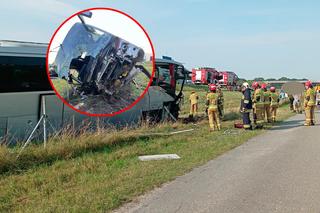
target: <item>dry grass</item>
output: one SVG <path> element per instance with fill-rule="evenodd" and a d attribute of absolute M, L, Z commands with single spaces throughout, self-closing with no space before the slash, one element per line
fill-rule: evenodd
<path fill-rule="evenodd" d="M 94 133 L 84 133 L 77 135 L 71 133 L 62 134 L 59 138 L 51 139 L 46 149 L 38 145 L 31 146 L 26 149 L 18 160 L 15 158 L 18 150 L 1 147 L 0 152 L 0 166 L 6 173 L 1 175 L 0 182 L 0 211 L 37 212 L 104 212 L 109 211 L 162 184 L 175 178 L 229 150 L 243 143 L 252 137 L 266 130 L 245 131 L 241 130 L 233 130 L 233 121 L 231 116 L 230 120 L 224 122 L 222 131 L 209 133 L 207 121 L 204 117 L 195 125 L 178 123 L 173 125 L 166 123 L 151 127 L 147 125 L 134 129 L 126 129 L 121 131 L 100 129 Z M 181 160 L 140 162 L 137 157 L 146 154 L 161 154 L 163 153 L 175 153 L 181 156 Z M 231 108 L 226 112 L 228 117 L 237 108 L 239 101 L 239 94 L 225 92 L 226 103 Z M 155 134 L 153 133 L 166 133 L 170 131 L 192 128 L 196 131 L 171 136 Z M 286 118 L 291 115 L 286 105 L 279 110 L 282 119 Z M 188 107 L 187 102 L 182 111 L 187 113 Z M 187 93 L 190 88 L 186 88 Z"/>

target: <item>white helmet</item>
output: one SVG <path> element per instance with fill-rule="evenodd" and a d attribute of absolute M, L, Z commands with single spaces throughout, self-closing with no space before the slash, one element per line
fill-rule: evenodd
<path fill-rule="evenodd" d="M 245 82 L 241 85 L 245 88 L 249 88 L 249 84 L 246 82 Z"/>

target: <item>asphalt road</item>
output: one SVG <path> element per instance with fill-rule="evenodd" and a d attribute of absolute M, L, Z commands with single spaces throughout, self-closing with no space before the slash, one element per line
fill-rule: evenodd
<path fill-rule="evenodd" d="M 220 212 L 226 213 L 233 212 L 241 213 L 260 212 L 320 212 L 320 112 L 316 113 L 317 122 L 316 126 L 307 127 L 303 126 L 304 115 L 297 115 L 282 123 L 265 133 L 250 140 L 246 143 L 234 149 L 181 177 L 139 198 L 134 202 L 128 204 L 117 210 L 117 212 Z"/>

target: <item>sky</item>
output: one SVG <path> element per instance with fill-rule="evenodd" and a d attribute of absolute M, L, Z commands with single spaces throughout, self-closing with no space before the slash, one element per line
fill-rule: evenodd
<path fill-rule="evenodd" d="M 48 42 L 56 29 L 64 20 L 77 11 L 92 7 L 110 7 L 121 10 L 135 18 L 147 31 L 154 45 L 156 57 L 167 55 L 183 63 L 189 69 L 196 67 L 207 66 L 214 67 L 220 70 L 232 70 L 242 78 L 251 79 L 256 77 L 273 78 L 285 77 L 296 78 L 307 78 L 313 80 L 320 80 L 319 66 L 320 62 L 320 12 L 320 1 L 314 0 L 266 0 L 262 1 L 250 0 L 167 0 L 76 0 L 35 0 L 31 1 L 19 0 L 10 0 L 1 3 L 0 39 L 6 39 L 42 42 Z"/>

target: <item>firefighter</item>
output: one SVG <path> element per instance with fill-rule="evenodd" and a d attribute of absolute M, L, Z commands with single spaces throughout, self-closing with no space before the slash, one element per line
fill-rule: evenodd
<path fill-rule="evenodd" d="M 221 86 L 219 86 L 218 89 L 218 106 L 219 118 L 222 119 L 224 115 L 224 98 L 223 93 L 221 89 Z"/>
<path fill-rule="evenodd" d="M 280 102 L 279 96 L 276 92 L 276 88 L 275 87 L 271 87 L 270 90 L 270 110 L 272 117 L 272 122 L 276 122 L 276 118 L 277 110 L 279 106 L 279 100 Z"/>
<path fill-rule="evenodd" d="M 250 113 L 252 109 L 252 102 L 251 95 L 251 91 L 247 82 L 244 82 L 241 89 L 242 93 L 243 93 L 241 101 L 240 112 L 242 113 L 243 127 L 246 130 L 252 130 L 252 127 L 250 117 Z"/>
<path fill-rule="evenodd" d="M 311 81 L 307 81 L 305 84 L 306 91 L 305 92 L 304 106 L 305 108 L 305 115 L 306 119 L 305 120 L 305 126 L 315 125 L 314 118 L 314 114 L 316 98 L 316 94 Z"/>
<path fill-rule="evenodd" d="M 199 98 L 196 92 L 194 91 L 192 91 L 190 97 L 189 96 L 190 106 L 190 112 L 189 116 L 192 118 L 197 114 L 198 108 L 198 100 Z"/>
<path fill-rule="evenodd" d="M 218 95 L 216 92 L 217 88 L 215 84 L 209 84 L 209 88 L 210 92 L 207 94 L 206 99 L 207 99 L 206 104 L 208 108 L 208 115 L 209 121 L 210 131 L 219 130 L 221 129 L 220 123 L 218 109 Z"/>
<path fill-rule="evenodd" d="M 258 82 L 253 82 L 252 87 L 254 90 L 252 102 L 253 102 L 253 111 L 254 123 L 258 129 L 263 127 L 264 119 L 264 96 L 263 92 L 260 88 L 260 86 Z"/>
<path fill-rule="evenodd" d="M 267 118 L 267 122 L 270 123 L 271 123 L 272 117 L 271 119 L 270 106 L 270 91 L 267 90 L 267 84 L 263 83 L 261 85 L 261 89 L 263 90 L 264 98 L 264 119 L 265 117 Z"/>

